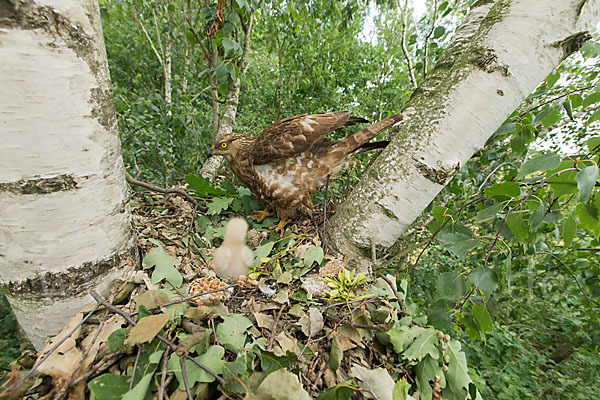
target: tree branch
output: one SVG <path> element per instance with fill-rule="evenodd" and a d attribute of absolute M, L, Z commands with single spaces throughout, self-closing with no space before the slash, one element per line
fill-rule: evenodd
<path fill-rule="evenodd" d="M 401 36 L 401 48 L 406 60 L 408 69 L 409 77 L 414 89 L 418 86 L 414 72 L 414 70 L 412 63 L 412 59 L 410 57 L 406 44 L 406 36 L 408 28 L 408 0 L 405 0 L 404 7 L 402 11 L 403 15 L 402 27 Z"/>

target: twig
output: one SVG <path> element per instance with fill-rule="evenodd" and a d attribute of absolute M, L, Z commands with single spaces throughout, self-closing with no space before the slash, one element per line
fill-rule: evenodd
<path fill-rule="evenodd" d="M 131 315 L 116 307 L 107 302 L 95 292 L 91 290 L 90 294 L 98 303 L 104 306 L 114 312 L 120 315 L 132 326 L 136 326 L 136 322 L 131 318 Z M 223 387 L 226 387 L 226 382 L 217 374 L 209 368 L 186 353 L 181 356 L 189 360 L 201 368 L 216 379 Z M 173 342 L 167 339 L 160 335 L 157 335 L 156 338 L 166 344 L 172 351 L 176 351 L 177 347 Z"/>
<path fill-rule="evenodd" d="M 193 400 L 193 398 L 191 394 L 187 375 L 185 363 L 185 359 L 183 357 L 179 357 L 180 365 L 181 370 L 188 400 Z"/>
<path fill-rule="evenodd" d="M 166 387 L 167 364 L 169 356 L 170 349 L 168 348 L 167 347 L 163 355 L 163 358 L 162 373 L 160 386 L 158 392 L 158 400 L 163 400 L 164 396 L 164 391 Z"/>
<path fill-rule="evenodd" d="M 568 168 L 557 172 L 549 176 L 544 179 L 534 188 L 525 196 L 521 202 L 510 209 L 506 214 L 503 220 L 501 225 L 496 234 L 494 240 L 489 249 L 487 253 L 484 261 L 484 265 L 486 265 L 492 252 L 496 245 L 500 236 L 500 233 L 504 227 L 507 222 L 508 216 L 516 209 L 520 207 L 538 190 L 550 179 L 563 173 L 569 171 L 577 171 L 577 168 Z"/>
<path fill-rule="evenodd" d="M 388 327 L 384 324 L 371 325 L 365 324 L 353 323 L 344 319 L 341 319 L 337 317 L 327 314 L 325 314 L 325 317 L 330 319 L 337 323 L 349 326 L 356 328 L 359 328 L 373 330 L 381 332 L 387 331 Z"/>
<path fill-rule="evenodd" d="M 554 102 L 560 99 L 568 96 L 571 94 L 595 88 L 597 86 L 593 85 L 577 89 L 575 89 L 563 94 L 544 102 L 534 107 L 528 109 L 519 115 L 519 117 L 522 117 L 528 113 L 535 110 L 540 108 L 546 105 Z"/>
<path fill-rule="evenodd" d="M 230 288 L 235 287 L 239 285 L 239 283 L 235 283 L 222 288 L 199 293 L 179 299 L 175 300 L 155 306 L 147 308 L 148 311 L 152 311 L 162 307 L 164 307 L 175 304 L 179 304 L 204 295 L 227 290 Z M 134 316 L 138 314 L 138 311 L 135 311 L 129 314 L 130 316 Z"/>
<path fill-rule="evenodd" d="M 80 322 L 50 349 L 48 351 L 31 369 L 29 372 L 24 375 L 16 382 L 8 388 L 0 393 L 0 397 L 4 394 L 12 391 L 19 387 L 25 380 L 32 376 L 42 363 L 61 345 L 77 330 L 83 325 L 92 314 L 96 312 L 99 307 L 98 303 Z"/>
<path fill-rule="evenodd" d="M 63 387 L 65 390 L 70 387 L 75 376 L 81 366 L 91 350 L 99 335 L 103 327 L 108 316 L 109 310 L 107 309 L 104 315 L 103 319 L 96 330 L 95 336 L 88 347 L 85 351 L 80 358 L 76 367 L 75 367 L 65 383 L 64 383 Z M 61 389 L 53 399 L 57 400 L 60 398 L 62 390 Z M 119 288 L 118 292 L 121 290 Z"/>
<path fill-rule="evenodd" d="M 167 189 L 148 183 L 133 178 L 130 174 L 126 172 L 126 179 L 130 184 L 138 186 L 143 187 L 150 190 L 161 193 L 170 194 L 170 193 L 179 195 L 187 200 L 195 206 L 199 208 L 202 212 L 206 212 L 207 208 L 199 204 L 196 199 L 184 190 L 179 188 L 175 188 Z"/>
<path fill-rule="evenodd" d="M 428 70 L 429 42 L 433 33 L 435 28 L 435 24 L 437 17 L 438 0 L 434 0 L 433 10 L 433 14 L 431 23 L 431 27 L 424 40 L 424 52 L 423 65 L 424 63 L 423 72 L 423 79 L 427 77 Z"/>
<path fill-rule="evenodd" d="M 568 272 L 576 283 L 582 295 L 583 295 L 590 306 L 593 304 L 597 306 L 598 307 L 600 307 L 600 305 L 594 301 L 591 300 L 584 291 L 582 287 L 576 277 L 573 273 L 563 261 L 557 256 L 551 252 L 547 251 L 539 251 L 538 254 L 546 254 L 551 256 L 552 257 L 562 265 Z"/>
<path fill-rule="evenodd" d="M 76 385 L 80 382 L 88 378 L 98 372 L 107 369 L 120 359 L 119 358 L 125 351 L 120 350 L 113 353 L 108 354 L 101 360 L 92 368 L 84 374 L 73 381 L 72 386 Z"/>
<path fill-rule="evenodd" d="M 418 256 L 416 260 L 413 264 L 402 277 L 400 280 L 405 279 L 416 267 L 421 258 L 424 253 L 429 247 L 437 235 L 449 222 L 453 220 L 453 217 L 458 215 L 468 206 L 484 198 L 484 196 L 480 196 L 474 199 L 463 205 L 444 222 L 432 235 L 425 246 L 421 251 Z"/>
<path fill-rule="evenodd" d="M 132 390 L 135 378 L 137 366 L 139 361 L 140 355 L 141 355 L 143 346 L 138 344 L 137 348 L 137 352 L 133 367 L 132 374 L 129 385 L 129 390 Z"/>
<path fill-rule="evenodd" d="M 408 28 L 408 0 L 405 0 L 404 7 L 402 11 L 403 15 L 401 37 L 401 48 L 404 55 L 406 59 L 409 76 L 413 88 L 417 88 L 418 85 L 415 77 L 414 70 L 412 63 L 406 44 L 406 35 Z"/>

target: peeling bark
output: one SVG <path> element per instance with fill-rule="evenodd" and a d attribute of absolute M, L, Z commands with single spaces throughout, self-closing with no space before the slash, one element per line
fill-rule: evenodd
<path fill-rule="evenodd" d="M 107 293 L 112 281 L 137 260 L 137 246 L 132 228 L 113 99 L 97 3 L 93 0 L 79 1 L 75 0 L 45 1 L 41 4 L 28 0 L 1 3 L 0 12 L 0 137 L 3 148 L 0 160 L 0 287 L 6 294 L 20 324 L 36 348 L 40 349 L 45 338 L 58 332 L 76 311 L 92 300 L 87 294 L 93 289 Z"/>
<path fill-rule="evenodd" d="M 356 266 L 367 267 L 371 258 L 371 242 L 375 243 L 378 254 L 386 254 L 462 165 L 476 152 L 482 148 L 489 137 L 539 83 L 565 58 L 579 47 L 587 37 L 586 31 L 593 29 L 600 17 L 600 0 L 545 0 L 533 2 L 528 0 L 477 1 L 448 48 L 420 88 L 415 91 L 405 111 L 405 121 L 390 131 L 392 141 L 364 175 L 360 183 L 330 221 L 326 230 L 327 242 L 333 250 L 341 254 L 352 254 Z"/>

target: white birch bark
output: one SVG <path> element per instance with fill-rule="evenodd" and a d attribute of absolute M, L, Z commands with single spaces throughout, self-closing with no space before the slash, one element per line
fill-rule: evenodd
<path fill-rule="evenodd" d="M 600 0 L 499 0 L 495 2 L 483 0 L 476 3 L 450 45 L 422 86 L 416 90 L 405 111 L 405 121 L 391 131 L 392 142 L 366 172 L 361 182 L 343 204 L 339 206 L 326 231 L 328 244 L 335 251 L 342 254 L 352 253 L 358 266 L 368 267 L 373 244 L 379 253 L 388 251 L 458 170 L 472 155 L 483 147 L 486 141 L 501 124 L 555 67 L 582 44 L 586 37 L 585 33 L 593 29 L 600 18 Z"/>
<path fill-rule="evenodd" d="M 93 0 L 26 0 L 5 3 L 0 9 L 0 144 L 2 148 L 0 160 L 0 283 L 23 329 L 37 349 L 41 348 L 45 338 L 58 332 L 74 313 L 92 300 L 87 294 L 91 289 L 107 294 L 112 279 L 126 271 L 128 258 L 137 261 L 135 237 L 131 227 L 129 206 L 112 93 L 97 2 Z"/>

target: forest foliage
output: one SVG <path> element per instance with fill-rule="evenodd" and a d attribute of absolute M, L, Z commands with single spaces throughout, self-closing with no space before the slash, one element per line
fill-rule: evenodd
<path fill-rule="evenodd" d="M 593 39 L 552 73 L 507 120 L 431 204 L 412 232 L 414 246 L 389 260 L 382 266 L 410 282 L 413 305 L 426 314 L 434 327 L 461 335 L 472 377 L 484 397 L 507 398 L 560 398 L 570 392 L 570 398 L 582 398 L 598 389 L 600 362 L 598 358 L 599 276 L 600 195 L 598 185 L 599 134 L 598 43 Z M 186 175 L 197 173 L 211 143 L 210 78 L 217 78 L 221 95 L 226 91 L 227 79 L 239 77 L 234 64 L 242 45 L 238 31 L 242 13 L 252 9 L 256 14 L 251 38 L 248 69 L 244 72 L 235 130 L 254 135 L 272 121 L 300 113 L 347 109 L 374 121 L 400 111 L 412 92 L 426 77 L 468 9 L 469 1 L 430 1 L 423 15 L 416 15 L 404 2 L 256 1 L 235 0 L 230 2 L 207 2 L 205 8 L 177 2 L 101 1 L 106 42 L 126 165 L 133 176 L 166 185 L 183 181 Z M 184 21 L 186 12 L 205 16 L 206 21 L 217 18 L 220 4 L 224 3 L 223 24 L 213 45 L 219 49 L 219 64 L 211 67 Z M 153 40 L 169 36 L 172 41 L 172 102 L 165 102 L 163 71 L 140 24 L 145 24 Z M 231 195 L 214 196 L 208 208 L 215 214 L 242 210 Z M 346 190 L 357 180 L 364 166 L 344 176 L 330 188 L 336 201 L 341 201 Z"/>
<path fill-rule="evenodd" d="M 512 399 L 562 398 L 585 399 L 600 391 L 600 193 L 597 168 L 600 157 L 600 92 L 598 84 L 600 46 L 596 37 L 549 75 L 448 184 L 410 231 L 410 246 L 380 259 L 377 272 L 396 275 L 408 319 L 396 318 L 392 330 L 376 338 L 397 353 L 397 364 L 411 371 L 416 380 L 408 383 L 395 376 L 398 399 L 409 388 L 430 396 L 434 376 L 446 377 L 444 398 L 475 398 L 475 386 L 483 398 Z M 374 121 L 401 111 L 411 94 L 424 80 L 468 10 L 469 1 L 428 1 L 425 12 L 418 16 L 405 1 L 281 1 L 231 0 L 195 2 L 120 0 L 101 0 L 100 5 L 125 164 L 131 176 L 165 186 L 185 182 L 207 201 L 207 214 L 196 221 L 196 230 L 218 244 L 225 219 L 234 213 L 247 215 L 259 206 L 226 170 L 227 180 L 216 188 L 197 177 L 213 138 L 213 95 L 223 104 L 231 80 L 242 79 L 235 131 L 255 135 L 274 120 L 300 113 L 347 109 Z M 342 200 L 369 162 L 347 172 L 328 189 L 335 202 Z M 273 258 L 286 247 L 275 238 L 266 238 L 254 251 L 259 261 Z M 341 276 L 330 281 L 339 299 L 351 300 L 354 276 Z M 210 61 L 198 40 L 196 30 L 211 29 L 216 21 L 215 39 L 209 45 L 219 59 Z M 294 259 L 280 267 L 280 274 L 323 261 L 323 250 L 311 250 L 311 260 Z M 244 45 L 244 31 L 250 14 L 254 15 L 246 72 L 238 68 Z M 346 399 L 354 381 L 331 391 L 322 398 Z M 228 328 L 246 321 L 224 320 L 218 327 Z M 215 346 L 205 349 L 221 356 L 224 349 Z M 323 193 L 315 194 L 315 204 L 323 205 Z M 452 340 L 437 336 L 437 331 L 449 333 Z"/>

